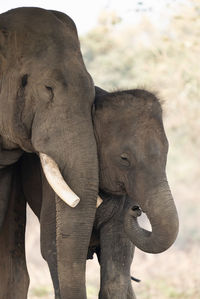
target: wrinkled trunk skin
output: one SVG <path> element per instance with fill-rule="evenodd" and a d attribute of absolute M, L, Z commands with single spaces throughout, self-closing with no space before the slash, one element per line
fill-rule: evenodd
<path fill-rule="evenodd" d="M 72 298 L 81 299 L 86 298 L 85 283 L 85 265 L 87 254 L 96 208 L 96 204 L 98 185 L 96 158 L 94 154 L 96 149 L 90 143 L 90 149 L 86 148 L 84 150 L 81 141 L 78 147 L 79 149 L 76 154 L 73 145 L 71 147 L 71 155 L 73 155 L 74 163 L 76 165 L 75 169 L 70 170 L 70 179 L 66 180 L 74 191 L 80 198 L 80 202 L 76 208 L 72 209 L 56 196 L 56 234 L 57 256 L 57 263 L 58 269 L 61 298 Z"/>
<path fill-rule="evenodd" d="M 174 242 L 177 236 L 178 230 L 178 217 L 176 209 L 171 193 L 170 189 L 166 180 L 160 184 L 160 185 L 150 191 L 147 195 L 146 201 L 143 203 L 138 202 L 141 208 L 146 214 L 149 220 L 152 227 L 152 233 L 142 228 L 138 225 L 137 218 L 140 214 L 136 208 L 130 209 L 127 213 L 124 220 L 124 227 L 127 234 L 130 239 L 137 247 L 143 251 L 150 253 L 160 253 L 168 249 Z"/>
<path fill-rule="evenodd" d="M 11 184 L 11 190 L 9 198 L 9 203 L 8 208 L 3 225 L 0 231 L 0 299 L 26 299 L 27 295 L 29 282 L 29 278 L 26 265 L 25 254 L 25 235 L 26 213 L 26 205 L 21 187 L 21 183 L 20 181 L 18 163 L 13 166 L 13 170 Z"/>
<path fill-rule="evenodd" d="M 49 116 L 54 124 L 57 122 L 57 115 L 59 115 L 59 121 L 61 124 L 57 132 L 51 124 L 46 130 L 49 135 L 44 137 L 36 135 L 38 127 L 33 130 L 33 145 L 38 152 L 42 152 L 49 155 L 59 166 L 61 172 L 65 180 L 70 187 L 80 198 L 80 203 L 73 209 L 56 196 L 52 199 L 56 202 L 56 246 L 57 266 L 60 290 L 60 297 L 63 299 L 82 299 L 86 298 L 85 281 L 85 265 L 87 254 L 96 208 L 96 201 L 98 193 L 98 171 L 96 145 L 93 130 L 92 123 L 90 114 L 86 117 L 86 113 L 82 116 L 75 114 L 72 115 L 67 112 L 63 114 L 63 106 L 61 111 L 58 110 L 58 114 L 54 114 Z M 48 199 L 43 196 L 43 200 L 48 202 Z M 53 139 L 57 142 L 53 145 Z"/>

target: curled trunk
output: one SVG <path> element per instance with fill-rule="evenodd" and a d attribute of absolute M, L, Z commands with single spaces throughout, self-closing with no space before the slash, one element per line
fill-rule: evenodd
<path fill-rule="evenodd" d="M 141 203 L 141 207 L 145 212 L 150 222 L 153 231 L 146 230 L 140 227 L 137 221 L 137 217 L 141 214 L 138 208 L 134 207 L 128 211 L 125 217 L 124 222 L 124 227 L 125 231 L 129 237 L 133 244 L 143 251 L 150 253 L 160 253 L 168 249 L 174 242 L 177 236 L 178 230 L 178 217 L 175 205 L 167 181 L 157 188 L 156 187 L 150 195 L 144 207 Z"/>

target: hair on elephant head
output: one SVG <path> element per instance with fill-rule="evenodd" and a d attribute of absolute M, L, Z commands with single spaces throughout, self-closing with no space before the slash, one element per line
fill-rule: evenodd
<path fill-rule="evenodd" d="M 167 180 L 165 171 L 168 148 L 168 143 L 163 126 L 161 104 L 155 95 L 145 90 L 138 89 L 121 91 L 109 93 L 97 87 L 96 92 L 95 107 L 93 113 L 93 118 L 96 137 L 98 146 L 100 174 L 100 189 L 108 193 L 119 195 L 125 194 L 133 200 L 133 207 L 129 209 L 124 219 L 124 227 L 126 232 L 133 243 L 142 250 L 151 253 L 158 253 L 163 251 L 172 245 L 176 238 L 178 230 L 178 218 L 176 209 Z M 139 207 L 145 212 L 150 221 L 152 228 L 152 232 L 145 230 L 138 225 L 137 218 L 141 213 Z M 134 205 L 135 200 L 140 207 Z"/>

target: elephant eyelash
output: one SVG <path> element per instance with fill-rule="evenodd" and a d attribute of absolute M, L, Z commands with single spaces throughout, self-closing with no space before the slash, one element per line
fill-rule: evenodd
<path fill-rule="evenodd" d="M 123 166 L 128 166 L 126 167 L 130 166 L 130 163 L 128 155 L 126 153 L 122 153 L 120 156 L 121 160 L 121 164 L 122 162 Z"/>
<path fill-rule="evenodd" d="M 126 161 L 130 160 L 128 158 L 128 156 L 126 153 L 122 153 L 120 156 L 122 160 Z"/>
<path fill-rule="evenodd" d="M 121 156 L 121 159 L 124 160 L 128 160 L 128 158 L 123 156 Z"/>
<path fill-rule="evenodd" d="M 48 86 L 45 85 L 46 89 L 52 92 L 53 91 L 52 87 Z"/>

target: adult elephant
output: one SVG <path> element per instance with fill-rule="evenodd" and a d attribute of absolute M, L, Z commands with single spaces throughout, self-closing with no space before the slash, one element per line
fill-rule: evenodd
<path fill-rule="evenodd" d="M 98 190 L 98 170 L 96 146 L 91 117 L 91 109 L 94 98 L 94 89 L 93 82 L 85 67 L 80 50 L 79 42 L 75 25 L 71 19 L 63 13 L 36 8 L 19 8 L 7 12 L 0 15 L 0 69 L 1 76 L 0 83 L 0 135 L 1 139 L 0 164 L 0 225 L 2 225 L 13 185 L 13 179 L 16 175 L 16 163 L 24 152 L 36 153 L 40 156 L 45 174 L 52 187 L 58 193 L 53 198 L 56 209 L 56 237 L 55 250 L 60 294 L 61 298 L 81 299 L 86 298 L 85 283 L 85 261 L 96 209 L 96 201 Z M 10 262 L 16 257 L 10 252 Z M 15 274 L 12 267 L 12 276 L 19 274 L 18 269 Z M 76 209 L 72 209 L 78 202 L 80 197 L 80 202 Z M 14 298 L 20 298 L 16 292 Z M 3 298 L 10 298 L 6 294 Z M 68 206 L 63 200 L 69 203 Z"/>
<path fill-rule="evenodd" d="M 128 299 L 135 298 L 132 290 L 130 276 L 130 267 L 133 255 L 133 244 L 145 252 L 156 253 L 166 250 L 175 241 L 178 230 L 178 217 L 171 193 L 167 182 L 165 170 L 168 146 L 162 122 L 162 110 L 159 101 L 152 93 L 139 89 L 109 93 L 96 87 L 96 97 L 93 109 L 93 121 L 98 148 L 98 154 L 100 169 L 100 192 L 104 202 L 97 210 L 89 252 L 89 258 L 95 251 L 98 255 L 101 267 L 101 286 L 99 298 L 106 299 Z M 57 271 L 56 248 L 56 206 L 54 200 L 54 194 L 40 169 L 39 161 L 37 157 L 30 154 L 23 157 L 20 162 L 23 192 L 31 207 L 41 221 L 41 246 L 43 257 L 47 260 L 51 273 L 57 298 L 64 298 L 60 295 L 59 276 Z M 138 206 L 148 215 L 152 228 L 152 232 L 141 229 L 136 220 L 141 212 Z M 68 264 L 63 265 L 67 270 Z M 69 236 L 65 234 L 67 241 Z M 70 294 L 65 297 L 70 298 Z"/>

